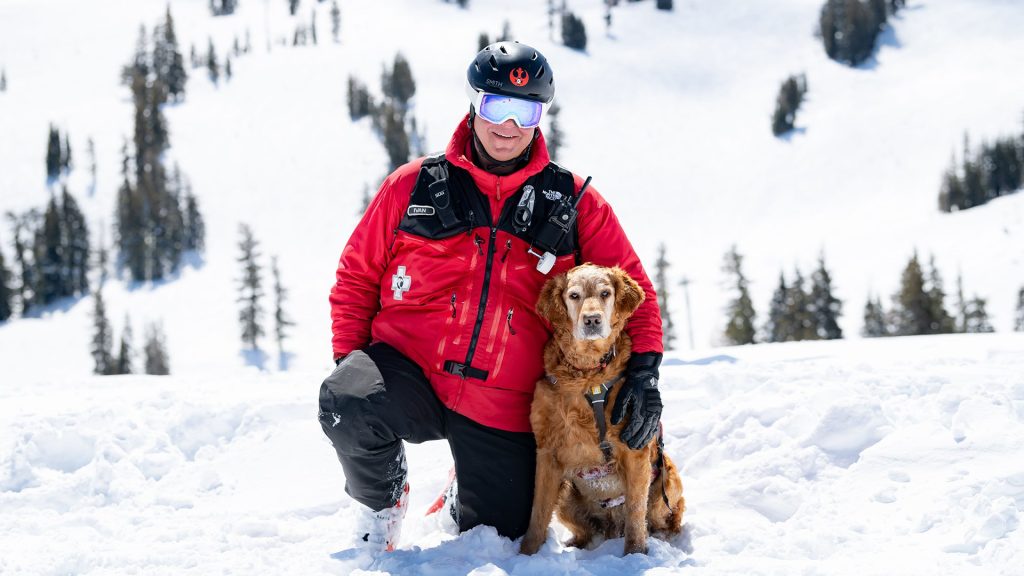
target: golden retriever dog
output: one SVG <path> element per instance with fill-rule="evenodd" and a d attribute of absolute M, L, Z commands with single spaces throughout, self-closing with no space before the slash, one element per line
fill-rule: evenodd
<path fill-rule="evenodd" d="M 553 510 L 573 535 L 567 545 L 583 549 L 597 534 L 607 539 L 625 536 L 624 553 L 646 553 L 648 531 L 671 535 L 679 533 L 684 509 L 682 485 L 676 466 L 659 447 L 660 434 L 641 450 L 630 450 L 618 437 L 630 414 L 617 425 L 610 425 L 610 413 L 622 385 L 632 342 L 623 329 L 628 319 L 644 299 L 644 292 L 622 269 L 584 264 L 546 282 L 536 308 L 551 325 L 553 334 L 544 351 L 546 378 L 537 383 L 531 410 L 531 421 L 538 448 L 533 506 L 530 524 L 521 544 L 520 553 L 534 554 L 545 541 Z M 591 399 L 607 421 L 606 448 L 600 447 L 598 423 Z M 601 404 L 602 385 L 609 389 Z"/>

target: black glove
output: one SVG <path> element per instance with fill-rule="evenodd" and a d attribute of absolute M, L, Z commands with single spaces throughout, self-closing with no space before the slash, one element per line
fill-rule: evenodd
<path fill-rule="evenodd" d="M 622 421 L 626 411 L 631 409 L 629 420 L 620 433 L 621 440 L 630 448 L 635 450 L 646 446 L 657 433 L 663 406 L 658 388 L 659 368 L 663 354 L 654 352 L 646 352 L 632 355 L 627 366 L 625 381 L 614 405 L 611 415 L 611 424 L 615 425 Z"/>

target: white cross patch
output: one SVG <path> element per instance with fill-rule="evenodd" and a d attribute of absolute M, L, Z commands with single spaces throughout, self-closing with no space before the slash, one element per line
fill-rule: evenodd
<path fill-rule="evenodd" d="M 403 293 L 409 291 L 411 287 L 412 278 L 406 274 L 406 266 L 398 266 L 397 273 L 393 275 L 392 280 L 391 288 L 394 292 L 393 295 L 395 300 L 403 300 Z"/>

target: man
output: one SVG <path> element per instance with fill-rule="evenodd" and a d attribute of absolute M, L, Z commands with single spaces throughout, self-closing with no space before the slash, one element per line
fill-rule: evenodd
<path fill-rule="evenodd" d="M 442 156 L 416 160 L 397 169 L 384 182 L 342 252 L 331 297 L 335 370 L 321 386 L 319 420 L 334 446 L 346 477 L 346 492 L 362 505 L 356 535 L 372 547 L 394 549 L 407 506 L 408 489 L 403 443 L 447 439 L 454 458 L 454 481 L 446 492 L 447 512 L 463 531 L 483 523 L 514 540 L 528 527 L 534 480 L 535 444 L 528 420 L 534 385 L 543 376 L 542 349 L 551 332 L 533 308 L 544 281 L 584 261 L 623 268 L 638 281 L 648 296 L 627 327 L 634 346 L 626 381 L 613 414 L 613 423 L 629 418 L 621 438 L 634 449 L 645 445 L 656 432 L 662 408 L 657 383 L 662 348 L 660 315 L 653 287 L 608 203 L 594 189 L 583 190 L 582 179 L 550 162 L 539 124 L 554 95 L 553 73 L 542 54 L 519 42 L 498 42 L 480 51 L 466 72 L 471 106 Z"/>

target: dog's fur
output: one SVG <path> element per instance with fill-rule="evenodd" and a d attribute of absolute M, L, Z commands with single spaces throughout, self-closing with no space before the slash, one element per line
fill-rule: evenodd
<path fill-rule="evenodd" d="M 536 308 L 552 325 L 553 336 L 546 346 L 544 356 L 548 378 L 538 381 L 531 411 L 531 422 L 538 446 L 534 499 L 530 525 L 519 550 L 533 555 L 545 541 L 553 510 L 574 536 L 566 545 L 582 548 L 588 545 L 595 534 L 608 538 L 625 536 L 624 553 L 646 553 L 648 530 L 669 535 L 679 533 L 685 506 L 678 471 L 666 454 L 658 477 L 652 482 L 652 467 L 657 461 L 657 438 L 638 451 L 629 449 L 618 436 L 630 417 L 629 412 L 617 426 L 610 425 L 610 413 L 624 381 L 620 379 L 609 391 L 604 407 L 608 430 L 606 438 L 612 445 L 611 475 L 585 481 L 578 473 L 605 465 L 598 441 L 598 429 L 585 392 L 625 372 L 632 342 L 623 329 L 629 317 L 644 300 L 644 292 L 623 270 L 584 264 L 546 282 Z M 625 494 L 625 503 L 604 509 L 599 502 Z M 603 368 L 600 360 L 615 345 L 617 355 Z M 672 506 L 666 506 L 663 491 Z"/>

